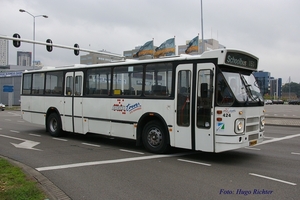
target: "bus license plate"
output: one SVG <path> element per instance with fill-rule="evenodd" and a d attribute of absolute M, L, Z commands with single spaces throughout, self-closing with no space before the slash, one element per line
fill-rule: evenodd
<path fill-rule="evenodd" d="M 257 140 L 254 140 L 249 142 L 249 146 L 253 146 L 257 144 Z"/>

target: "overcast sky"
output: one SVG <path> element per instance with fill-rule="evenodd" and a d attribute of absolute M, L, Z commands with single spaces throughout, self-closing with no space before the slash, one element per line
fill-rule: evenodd
<path fill-rule="evenodd" d="M 45 42 L 49 38 L 56 44 L 72 46 L 77 42 L 82 49 L 100 50 L 104 49 L 113 53 L 122 54 L 124 50 L 130 50 L 154 38 L 154 45 L 158 46 L 166 40 L 172 37 L 176 36 L 176 45 L 184 45 L 186 40 L 190 40 L 199 34 L 201 39 L 201 0 L 84 0 L 1 0 L 0 7 L 0 35 L 11 36 L 15 33 L 19 33 L 22 39 L 33 39 L 33 17 L 26 13 L 21 13 L 18 9 L 23 9 L 34 15 L 49 15 L 47 19 L 40 17 L 36 17 L 36 40 Z M 300 43 L 300 0 L 202 0 L 203 7 L 204 39 L 214 38 L 227 48 L 235 48 L 247 51 L 259 57 L 259 70 L 271 72 L 271 76 L 282 79 L 283 84 L 289 82 L 289 76 L 293 82 L 300 83 L 299 68 L 300 53 L 298 47 Z M 44 46 L 36 45 L 36 60 L 40 60 L 45 65 L 52 65 L 56 66 L 79 63 L 81 58 L 75 56 L 71 50 L 58 49 L 54 47 L 53 52 L 48 53 Z M 32 51 L 32 44 L 22 43 L 20 48 L 14 48 L 10 42 L 10 64 L 16 64 L 16 51 Z M 80 56 L 86 54 L 82 52 Z"/>

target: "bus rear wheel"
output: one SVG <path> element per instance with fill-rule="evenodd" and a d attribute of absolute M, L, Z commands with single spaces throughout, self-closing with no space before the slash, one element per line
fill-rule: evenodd
<path fill-rule="evenodd" d="M 154 120 L 147 123 L 143 130 L 142 137 L 143 144 L 146 149 L 150 152 L 155 153 L 164 153 L 168 150 L 169 146 L 169 145 L 167 142 L 167 135 L 163 127 L 159 121 Z"/>
<path fill-rule="evenodd" d="M 47 121 L 47 131 L 49 131 L 50 135 L 56 137 L 58 137 L 62 135 L 62 125 L 61 120 L 58 114 L 54 113 L 52 113 L 48 116 Z"/>

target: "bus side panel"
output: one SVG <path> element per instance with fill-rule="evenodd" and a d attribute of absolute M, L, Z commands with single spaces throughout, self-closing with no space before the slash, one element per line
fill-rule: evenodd
<path fill-rule="evenodd" d="M 142 101 L 144 101 L 145 100 L 137 99 L 111 99 L 110 105 L 109 107 L 109 111 L 111 114 L 112 123 L 111 124 L 111 135 L 113 136 L 122 137 L 130 139 L 136 139 L 136 129 L 134 125 L 138 120 L 140 117 L 144 112 L 142 108 Z"/>
<path fill-rule="evenodd" d="M 30 105 L 30 104 L 32 97 L 30 96 L 21 96 L 21 104 L 22 116 L 23 120 L 27 121 L 28 122 L 32 122 L 32 118 L 31 117 L 32 113 L 30 112 L 29 112 L 31 108 Z"/>
<path fill-rule="evenodd" d="M 57 109 L 60 115 L 63 114 L 64 98 L 65 97 L 59 97 L 55 96 L 51 97 L 52 96 L 46 96 L 44 99 L 44 103 L 45 107 L 43 109 L 45 112 L 46 113 L 50 107 L 55 108 Z M 62 116 L 60 116 L 62 120 L 63 120 Z M 45 120 L 44 123 L 45 125 Z"/>
<path fill-rule="evenodd" d="M 45 97 L 41 96 L 32 96 L 30 103 L 30 110 L 32 114 L 31 115 L 31 122 L 36 124 L 45 125 L 45 112 L 46 114 L 45 105 L 45 101 L 44 103 Z"/>
<path fill-rule="evenodd" d="M 73 128 L 72 113 L 72 105 L 73 107 L 72 101 L 72 97 L 70 96 L 64 96 L 63 112 L 61 113 L 62 115 L 62 122 L 63 130 L 66 131 L 73 132 Z"/>
<path fill-rule="evenodd" d="M 83 98 L 83 116 L 84 120 L 87 120 L 87 123 L 83 123 L 84 127 L 84 130 L 88 131 L 88 132 L 101 134 L 106 135 L 110 135 L 110 125 L 111 127 L 110 116 L 111 108 L 109 107 L 110 103 L 110 99 L 106 98 Z"/>

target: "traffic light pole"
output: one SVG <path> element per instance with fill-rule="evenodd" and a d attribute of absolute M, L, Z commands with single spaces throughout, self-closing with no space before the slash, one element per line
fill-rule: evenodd
<path fill-rule="evenodd" d="M 79 48 L 79 46 L 77 43 L 78 47 L 67 46 L 63 45 L 50 43 L 37 41 L 25 39 L 21 39 L 20 35 L 18 34 L 14 34 L 14 36 L 17 35 L 16 37 L 12 37 L 4 36 L 0 35 L 0 39 L 12 40 L 15 47 L 19 47 L 21 44 L 21 42 L 29 43 L 47 46 L 57 47 L 60 48 L 74 50 L 74 54 L 76 55 L 75 50 L 78 51 L 78 55 L 79 53 L 79 51 L 84 52 L 92 53 L 96 54 L 105 55 L 117 58 L 125 59 L 125 57 L 123 56 L 111 53 L 103 52 L 96 51 L 87 49 Z M 14 44 L 18 44 L 17 46 Z"/>

